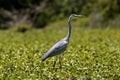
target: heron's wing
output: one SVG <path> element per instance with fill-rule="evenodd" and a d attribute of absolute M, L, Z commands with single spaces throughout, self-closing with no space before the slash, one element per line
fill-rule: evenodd
<path fill-rule="evenodd" d="M 66 47 L 68 43 L 67 41 L 62 40 L 60 41 L 54 45 L 51 49 L 54 51 L 58 51 Z"/>
<path fill-rule="evenodd" d="M 64 40 L 62 40 L 58 42 L 45 54 L 42 58 L 42 61 L 49 57 L 60 54 L 62 52 L 66 49 L 68 42 Z"/>

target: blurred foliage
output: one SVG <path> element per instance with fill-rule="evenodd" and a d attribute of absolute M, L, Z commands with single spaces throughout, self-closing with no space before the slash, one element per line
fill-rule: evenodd
<path fill-rule="evenodd" d="M 4 22 L 6 22 L 11 19 L 7 18 L 6 20 L 7 16 L 1 12 L 4 12 L 1 10 L 6 10 L 10 12 L 14 15 L 15 15 L 16 12 L 20 14 L 16 14 L 19 15 L 23 14 L 21 15 L 25 16 L 28 15 L 27 19 L 25 20 L 29 20 L 33 25 L 33 26 L 38 28 L 40 27 L 44 27 L 51 22 L 53 22 L 57 20 L 61 20 L 65 18 L 68 18 L 69 15 L 73 13 L 80 14 L 82 14 L 90 18 L 91 20 L 87 23 L 88 25 L 86 26 L 96 27 L 106 26 L 110 25 L 109 22 L 117 22 L 117 25 L 115 24 L 111 26 L 120 26 L 118 23 L 119 22 L 120 18 L 116 18 L 119 16 L 120 12 L 120 0 L 86 0 L 62 0 L 64 1 L 58 0 L 24 0 L 9 0 L 3 1 L 5 0 L 0 0 L 0 8 L 1 6 L 0 13 L 0 25 L 2 25 L 4 27 L 2 24 L 8 24 Z M 7 25 L 5 26 L 10 26 L 11 25 Z M 13 10 L 14 13 L 12 13 Z M 118 21 L 116 21 L 117 19 Z M 85 24 L 86 25 L 86 21 Z"/>
<path fill-rule="evenodd" d="M 27 23 L 23 24 L 17 24 L 11 28 L 12 31 L 17 32 L 25 32 L 31 29 L 32 26 L 29 24 L 25 24 Z"/>
<path fill-rule="evenodd" d="M 0 0 L 0 7 L 4 8 L 8 10 L 12 10 L 13 8 L 16 9 L 28 8 L 29 7 L 32 5 L 36 4 L 44 0 L 7 0 L 3 1 L 5 0 Z"/>

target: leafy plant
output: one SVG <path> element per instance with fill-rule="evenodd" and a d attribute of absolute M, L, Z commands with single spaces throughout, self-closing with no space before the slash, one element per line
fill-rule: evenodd
<path fill-rule="evenodd" d="M 120 44 L 119 46 L 120 40 L 120 34 L 119 30 L 115 29 L 90 29 L 74 27 L 73 32 L 70 43 L 68 47 L 66 52 L 62 54 L 62 69 L 59 69 L 59 65 L 57 62 L 56 69 L 52 67 L 55 57 L 50 58 L 43 62 L 42 63 L 41 58 L 46 51 L 56 42 L 62 38 L 67 34 L 67 28 L 62 28 L 59 30 L 55 29 L 49 29 L 37 30 L 27 31 L 27 32 L 23 34 L 15 32 L 5 31 L 0 31 L 0 79 L 3 80 L 27 79 L 33 79 L 31 80 L 40 79 L 44 80 L 47 79 L 54 80 L 52 79 L 68 80 L 75 79 L 80 80 L 84 79 L 89 80 L 93 79 L 98 80 L 102 79 L 109 80 L 116 79 L 114 80 L 119 80 L 120 78 L 120 48 Z"/>

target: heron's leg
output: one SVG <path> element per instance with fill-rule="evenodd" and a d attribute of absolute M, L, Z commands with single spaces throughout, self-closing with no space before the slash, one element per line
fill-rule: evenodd
<path fill-rule="evenodd" d="M 57 56 L 55 61 L 54 59 L 53 66 L 54 67 L 55 67 L 57 59 Z"/>
<path fill-rule="evenodd" d="M 60 70 L 62 68 L 61 61 L 61 55 L 58 55 L 59 63 L 60 67 L 59 65 Z"/>

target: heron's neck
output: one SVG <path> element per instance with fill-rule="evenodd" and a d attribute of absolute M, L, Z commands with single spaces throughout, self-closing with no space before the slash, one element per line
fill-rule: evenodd
<path fill-rule="evenodd" d="M 68 22 L 68 30 L 67 39 L 68 43 L 71 36 L 71 31 L 72 33 L 71 28 L 72 30 L 71 23 L 71 17 L 69 17 Z"/>

